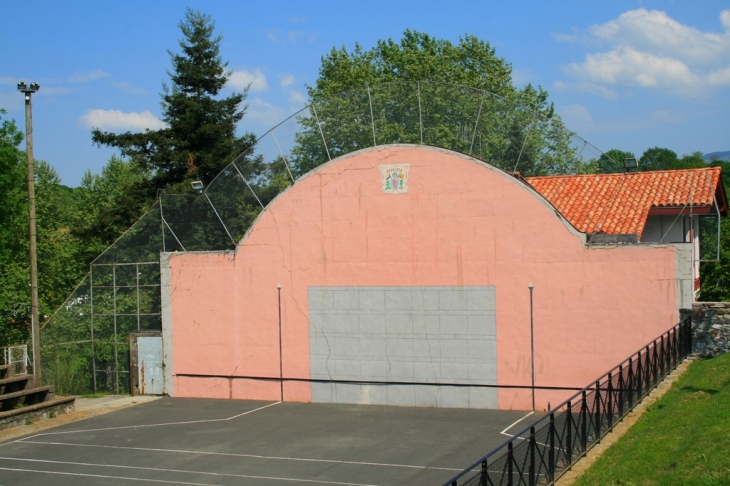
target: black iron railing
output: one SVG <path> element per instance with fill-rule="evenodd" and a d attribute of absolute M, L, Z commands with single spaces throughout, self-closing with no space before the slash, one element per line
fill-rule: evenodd
<path fill-rule="evenodd" d="M 550 485 L 563 474 L 596 444 L 692 351 L 691 320 L 685 319 L 613 369 L 519 433 L 448 481 L 444 486 Z"/>

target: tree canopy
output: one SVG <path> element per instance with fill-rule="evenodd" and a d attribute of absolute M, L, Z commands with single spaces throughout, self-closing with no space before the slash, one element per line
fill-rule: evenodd
<path fill-rule="evenodd" d="M 576 172 L 579 165 L 570 142 L 571 133 L 567 131 L 544 90 L 529 84 L 520 90 L 513 85 L 510 64 L 498 56 L 491 44 L 467 34 L 456 44 L 407 29 L 399 43 L 391 39 L 378 41 L 373 49 L 367 50 L 357 43 L 352 51 L 333 48 L 322 60 L 317 81 L 307 88 L 312 108 L 310 114 L 299 119 L 304 129 L 298 134 L 292 158 L 297 172 L 301 174 L 334 157 L 369 146 L 388 143 L 420 143 L 447 148 L 471 154 L 499 167 L 529 175 Z"/>
<path fill-rule="evenodd" d="M 243 118 L 246 108 L 243 104 L 247 95 L 247 89 L 224 98 L 217 98 L 231 74 L 220 55 L 221 35 L 214 35 L 215 25 L 210 16 L 188 9 L 179 27 L 184 37 L 179 40 L 180 53 L 168 50 L 171 60 L 170 85 L 163 83 L 162 102 L 163 120 L 168 126 L 159 130 L 118 134 L 93 129 L 92 139 L 95 144 L 119 148 L 123 156 L 128 156 L 143 170 L 151 173 L 150 184 L 153 190 L 175 186 L 180 190 L 186 189 L 185 182 L 198 179 L 207 184 L 235 157 L 253 145 L 255 138 L 252 134 L 236 135 L 236 124 Z M 246 166 L 247 172 L 256 175 L 262 170 L 261 165 L 252 162 Z"/>

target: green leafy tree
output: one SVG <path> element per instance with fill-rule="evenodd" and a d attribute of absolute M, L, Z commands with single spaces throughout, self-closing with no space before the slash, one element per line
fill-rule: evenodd
<path fill-rule="evenodd" d="M 76 191 L 77 210 L 74 215 L 73 234 L 81 243 L 77 249 L 78 258 L 88 263 L 112 243 L 134 223 L 153 204 L 153 198 L 147 194 L 146 188 L 151 178 L 151 174 L 143 169 L 135 162 L 112 156 L 99 174 L 93 174 L 89 170 L 83 175 L 81 185 Z"/>
<path fill-rule="evenodd" d="M 528 85 L 520 90 L 512 84 L 510 64 L 498 56 L 491 44 L 467 34 L 456 44 L 415 31 L 406 30 L 401 41 L 380 40 L 372 50 L 364 50 L 358 43 L 350 53 L 345 47 L 334 49 L 324 56 L 316 84 L 307 88 L 311 104 L 310 114 L 299 119 L 303 129 L 297 136 L 292 161 L 298 174 L 304 173 L 332 158 L 361 148 L 390 143 L 421 143 L 469 153 L 506 170 L 516 169 L 527 175 L 575 172 L 580 165 L 570 144 L 571 133 L 567 131 L 556 114 L 545 90 Z"/>
<path fill-rule="evenodd" d="M 656 170 L 669 170 L 678 168 L 679 159 L 676 152 L 666 148 L 655 147 L 647 149 L 641 156 L 639 164 L 639 170 L 645 171 Z"/>
<path fill-rule="evenodd" d="M 0 108 L 0 176 L 0 263 L 1 267 L 0 276 L 0 345 L 14 344 L 25 341 L 29 334 L 30 310 L 29 273 L 27 269 L 27 199 L 26 162 L 25 153 L 18 148 L 24 137 L 13 120 L 1 119 L 7 113 Z"/>
<path fill-rule="evenodd" d="M 601 154 L 601 155 L 597 160 L 598 172 L 607 173 L 622 172 L 626 171 L 624 163 L 626 158 L 636 158 L 633 153 L 624 151 L 617 149 L 611 149 Z"/>
<path fill-rule="evenodd" d="M 30 278 L 28 224 L 28 208 L 25 153 L 17 148 L 22 137 L 12 122 L 5 121 L 0 130 L 0 162 L 3 166 L 1 183 L 6 186 L 2 192 L 2 224 L 0 228 L 0 256 L 3 265 L 0 274 L 0 345 L 21 343 L 28 339 L 30 327 Z M 60 305 L 85 271 L 85 265 L 73 257 L 79 244 L 68 231 L 74 208 L 74 204 L 68 189 L 61 185 L 58 175 L 50 165 L 43 161 L 36 161 L 34 169 L 35 179 L 39 304 L 41 321 Z"/>
<path fill-rule="evenodd" d="M 173 70 L 168 72 L 171 85 L 163 84 L 162 102 L 163 120 L 168 126 L 160 130 L 118 134 L 93 130 L 92 139 L 95 144 L 119 148 L 123 156 L 130 156 L 143 170 L 151 173 L 150 185 L 153 189 L 170 188 L 179 191 L 189 190 L 188 181 L 199 179 L 207 184 L 237 155 L 252 147 L 256 138 L 250 133 L 239 137 L 235 134 L 237 123 L 244 117 L 247 89 L 219 100 L 218 96 L 230 76 L 227 65 L 220 57 L 219 50 L 222 37 L 214 34 L 215 25 L 210 16 L 188 9 L 184 20 L 178 23 L 184 37 L 179 41 L 180 53 L 169 51 Z M 253 161 L 241 161 L 248 175 L 256 176 L 262 171 L 261 164 Z"/>
<path fill-rule="evenodd" d="M 701 278 L 700 301 L 730 301 L 730 220 L 726 217 L 721 220 L 720 227 L 720 248 L 718 261 L 709 261 L 701 263 Z M 702 250 L 702 259 L 712 260 L 718 257 L 717 239 L 717 224 L 714 218 L 701 218 Z M 711 162 L 710 166 L 722 168 L 722 181 L 726 194 L 730 194 L 730 162 L 716 160 Z"/>

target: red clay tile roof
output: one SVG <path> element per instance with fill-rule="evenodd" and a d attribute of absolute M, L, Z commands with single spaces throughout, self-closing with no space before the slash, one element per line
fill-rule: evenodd
<path fill-rule="evenodd" d="M 592 233 L 641 235 L 651 208 L 670 207 L 674 208 L 691 207 L 714 207 L 713 196 L 717 193 L 719 207 L 727 213 L 727 200 L 720 180 L 721 170 L 718 166 L 707 168 L 666 171 L 654 171 L 608 174 L 531 177 L 524 178 L 535 190 L 543 196 L 574 226 L 581 232 Z"/>

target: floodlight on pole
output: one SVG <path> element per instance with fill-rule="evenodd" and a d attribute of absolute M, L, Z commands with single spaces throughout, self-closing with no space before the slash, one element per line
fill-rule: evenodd
<path fill-rule="evenodd" d="M 629 169 L 633 169 L 638 168 L 639 163 L 638 159 L 633 157 L 629 157 L 624 159 L 624 165 L 627 170 Z"/>
<path fill-rule="evenodd" d="M 31 100 L 32 94 L 40 89 L 40 84 L 33 82 L 29 85 L 22 81 L 17 84 L 18 90 L 24 94 L 25 102 L 26 126 L 27 179 L 29 203 L 30 270 L 31 276 L 31 322 L 33 357 L 33 372 L 37 386 L 41 385 L 40 343 L 39 330 L 40 325 L 39 320 L 37 264 L 36 233 L 36 225 L 34 181 L 33 135 L 32 122 L 32 105 Z"/>

